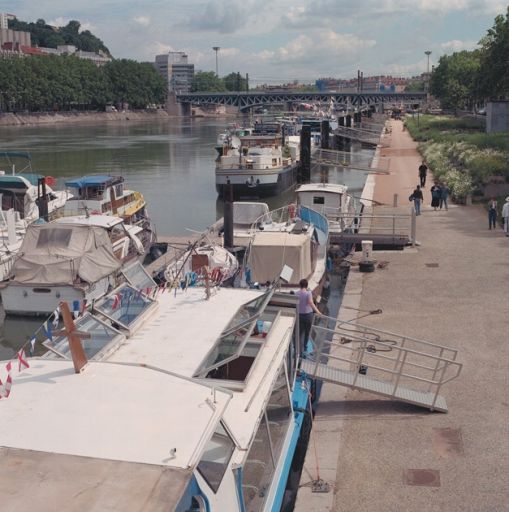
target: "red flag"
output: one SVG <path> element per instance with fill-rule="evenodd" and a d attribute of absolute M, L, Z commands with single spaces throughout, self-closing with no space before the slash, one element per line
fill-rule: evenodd
<path fill-rule="evenodd" d="M 18 372 L 20 372 L 24 369 L 30 367 L 28 363 L 25 359 L 26 356 L 24 348 L 22 348 L 17 352 L 18 364 Z"/>

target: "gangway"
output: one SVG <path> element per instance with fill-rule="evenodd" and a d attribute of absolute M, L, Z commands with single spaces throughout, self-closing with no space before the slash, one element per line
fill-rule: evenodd
<path fill-rule="evenodd" d="M 322 316 L 319 324 L 313 326 L 311 335 L 315 342 L 315 348 L 310 357 L 301 360 L 300 369 L 312 378 L 358 390 L 369 392 L 409 403 L 435 411 L 444 412 L 448 410 L 445 398 L 439 393 L 443 386 L 459 376 L 463 365 L 456 361 L 457 350 L 426 341 L 381 330 L 373 327 Z"/>
<path fill-rule="evenodd" d="M 379 157 L 376 166 L 372 166 L 372 156 L 366 156 L 361 154 L 329 149 L 316 149 L 312 155 L 312 164 L 326 165 L 363 171 L 379 174 L 389 174 L 389 158 Z"/>
<path fill-rule="evenodd" d="M 378 145 L 387 146 L 387 143 L 381 140 L 382 133 L 376 134 L 370 131 L 357 128 L 339 126 L 332 132 L 336 135 L 348 139 L 355 140 L 360 142 L 377 146 Z"/>

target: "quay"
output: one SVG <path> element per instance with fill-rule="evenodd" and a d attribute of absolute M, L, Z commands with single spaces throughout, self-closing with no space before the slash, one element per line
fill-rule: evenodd
<path fill-rule="evenodd" d="M 359 320 L 364 325 L 438 343 L 458 350 L 458 361 L 463 364 L 462 374 L 441 391 L 447 400 L 448 413 L 433 412 L 408 404 L 327 383 L 323 385 L 302 473 L 295 512 L 352 512 L 358 510 L 380 512 L 500 512 L 509 510 L 509 467 L 508 418 L 509 408 L 508 385 L 509 357 L 507 301 L 509 290 L 508 240 L 501 229 L 489 232 L 486 212 L 477 206 L 449 205 L 449 211 L 433 211 L 429 189 L 433 181 L 428 174 L 422 215 L 417 218 L 417 245 L 400 251 L 374 251 L 374 259 L 384 262 L 384 267 L 366 275 L 351 267 L 338 320 L 355 320 L 359 313 L 353 309 L 370 310 L 381 309 L 384 313 Z M 417 147 L 399 121 L 391 121 L 392 133 L 390 146 L 381 150 L 381 156 L 390 156 L 389 175 L 370 175 L 364 192 L 380 203 L 391 204 L 396 193 L 403 205 L 418 182 L 417 170 L 421 160 Z M 328 492 L 313 492 L 312 483 L 320 478 L 330 486 Z"/>

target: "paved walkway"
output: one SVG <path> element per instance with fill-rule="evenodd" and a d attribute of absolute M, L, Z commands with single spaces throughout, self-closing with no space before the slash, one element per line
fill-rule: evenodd
<path fill-rule="evenodd" d="M 359 304 L 362 309 L 383 309 L 383 314 L 361 320 L 365 324 L 446 345 L 459 349 L 458 361 L 464 364 L 462 375 L 444 387 L 442 394 L 446 397 L 449 409 L 448 414 L 434 413 L 373 395 L 326 384 L 317 415 L 309 452 L 306 459 L 296 511 L 453 512 L 509 512 L 509 240 L 500 229 L 489 232 L 487 214 L 481 207 L 452 205 L 448 211 L 432 211 L 428 192 L 422 216 L 417 219 L 417 236 L 421 247 L 400 252 L 375 253 L 376 258 L 390 262 L 385 268 L 366 275 L 351 269 L 344 304 Z M 417 170 L 420 158 L 408 134 L 401 131 L 401 122 L 393 122 L 391 147 L 383 151 L 391 154 L 390 176 L 376 176 L 374 199 L 391 204 L 394 192 L 406 200 L 417 181 Z M 439 475 L 438 487 L 407 485 L 402 477 L 407 469 L 437 470 Z M 314 494 L 305 483 L 316 477 L 315 444 L 321 476 L 333 486 L 330 494 Z"/>

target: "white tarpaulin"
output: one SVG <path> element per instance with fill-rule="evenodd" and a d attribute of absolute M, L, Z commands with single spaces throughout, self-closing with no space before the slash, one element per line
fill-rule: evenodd
<path fill-rule="evenodd" d="M 93 283 L 115 272 L 120 268 L 121 264 L 112 251 L 112 245 L 107 231 L 103 228 L 92 226 L 83 226 L 59 223 L 52 223 L 43 225 L 29 225 L 11 274 L 13 282 L 40 285 L 56 285 L 88 283 Z"/>
<path fill-rule="evenodd" d="M 312 272 L 311 240 L 308 234 L 296 234 L 281 232 L 261 232 L 255 234 L 249 253 L 248 265 L 251 270 L 251 279 L 261 283 L 273 281 L 279 277 L 284 265 L 290 266 L 294 270 L 289 284 L 298 284 L 301 279 L 308 278 Z"/>

